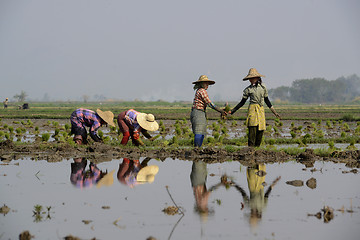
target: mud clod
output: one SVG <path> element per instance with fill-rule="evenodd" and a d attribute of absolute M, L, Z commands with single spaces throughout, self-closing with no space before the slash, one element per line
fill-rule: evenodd
<path fill-rule="evenodd" d="M 301 180 L 293 180 L 291 181 L 287 181 L 286 184 L 291 185 L 296 187 L 300 187 L 304 185 L 304 182 Z"/>
<path fill-rule="evenodd" d="M 310 178 L 310 179 L 306 181 L 306 184 L 309 188 L 314 189 L 316 188 L 317 184 L 317 180 L 314 178 Z"/>
<path fill-rule="evenodd" d="M 31 235 L 29 231 L 25 231 L 23 232 L 19 235 L 19 239 L 22 240 L 29 240 L 35 237 Z"/>
<path fill-rule="evenodd" d="M 0 208 L 0 213 L 4 215 L 5 216 L 10 210 L 10 208 L 4 204 L 4 206 Z"/>

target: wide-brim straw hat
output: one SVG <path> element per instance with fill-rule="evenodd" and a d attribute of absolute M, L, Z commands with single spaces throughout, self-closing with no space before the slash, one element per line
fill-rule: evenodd
<path fill-rule="evenodd" d="M 215 83 L 215 81 L 211 80 L 210 81 L 206 75 L 201 75 L 198 80 L 192 83 L 193 84 L 195 84 L 205 82 L 209 84 L 210 85 L 216 84 Z"/>
<path fill-rule="evenodd" d="M 155 131 L 159 129 L 159 125 L 155 120 L 155 118 L 153 114 L 139 113 L 137 116 L 137 122 L 139 123 L 140 127 L 146 130 L 151 131 Z"/>
<path fill-rule="evenodd" d="M 158 172 L 159 171 L 159 167 L 155 165 L 151 165 L 149 166 L 143 167 L 138 173 L 136 177 L 137 182 L 140 183 L 151 183 L 154 181 L 155 177 L 155 176 Z"/>
<path fill-rule="evenodd" d="M 115 127 L 114 120 L 113 122 L 114 116 L 114 114 L 110 111 L 102 111 L 99 109 L 97 109 L 96 112 L 105 122 L 113 127 Z"/>
<path fill-rule="evenodd" d="M 98 182 L 96 186 L 98 188 L 102 187 L 103 186 L 111 186 L 113 184 L 114 180 L 113 173 L 114 175 L 115 170 L 113 170 L 109 173 L 108 173 L 101 178 Z"/>
<path fill-rule="evenodd" d="M 248 75 L 243 79 L 244 81 L 247 80 L 251 78 L 261 77 L 265 77 L 266 76 L 262 75 L 259 73 L 258 72 L 255 68 L 250 68 Z"/>

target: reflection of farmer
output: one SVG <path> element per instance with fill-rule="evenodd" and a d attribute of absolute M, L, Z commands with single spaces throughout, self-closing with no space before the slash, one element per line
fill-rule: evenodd
<path fill-rule="evenodd" d="M 118 115 L 117 120 L 120 130 L 124 134 L 121 143 L 122 145 L 126 145 L 128 141 L 130 136 L 134 145 L 138 146 L 140 145 L 144 145 L 140 138 L 140 132 L 147 138 L 151 140 L 153 139 L 147 131 L 154 131 L 158 130 L 159 126 L 155 119 L 154 115 L 151 114 L 141 113 L 132 109 L 123 112 Z"/>
<path fill-rule="evenodd" d="M 258 164 L 253 167 L 247 167 L 247 178 L 248 186 L 250 193 L 250 199 L 244 190 L 238 185 L 234 184 L 237 190 L 239 190 L 242 195 L 245 205 L 249 207 L 250 209 L 249 224 L 250 222 L 251 227 L 256 227 L 259 221 L 261 220 L 263 211 L 264 211 L 267 205 L 268 198 L 270 194 L 272 189 L 280 178 L 280 177 L 276 178 L 274 182 L 270 185 L 265 193 L 264 192 L 265 177 L 266 173 L 266 168 L 264 164 Z"/>
<path fill-rule="evenodd" d="M 117 173 L 117 177 L 119 181 L 119 182 L 132 188 L 136 185 L 144 183 L 152 183 L 158 171 L 158 166 L 154 165 L 148 166 L 148 162 L 152 159 L 147 157 L 140 164 L 140 160 L 131 160 L 127 158 L 123 158 L 123 162 L 119 165 L 119 169 Z"/>
<path fill-rule="evenodd" d="M 276 117 L 280 118 L 280 116 L 275 110 L 270 101 L 268 97 L 268 93 L 267 89 L 263 83 L 261 77 L 265 77 L 263 75 L 259 74 L 255 68 L 251 68 L 247 76 L 242 80 L 249 80 L 251 84 L 243 91 L 243 95 L 242 99 L 239 104 L 228 113 L 234 114 L 237 110 L 243 106 L 250 96 L 250 103 L 248 108 L 248 112 L 246 122 L 249 131 L 248 136 L 248 146 L 260 146 L 262 139 L 263 133 L 266 128 L 264 106 L 263 108 L 264 102 L 268 106 Z"/>
<path fill-rule="evenodd" d="M 84 158 L 75 158 L 73 163 L 71 163 L 71 173 L 70 180 L 73 185 L 79 188 L 91 187 L 92 186 L 97 184 L 107 173 L 107 171 L 105 172 L 99 170 L 97 166 L 91 162 L 90 161 L 89 170 L 85 170 L 87 165 L 87 160 Z"/>
<path fill-rule="evenodd" d="M 197 81 L 193 82 L 194 86 L 194 90 L 196 90 L 191 113 L 190 118 L 194 135 L 194 146 L 200 147 L 206 134 L 207 121 L 206 114 L 206 107 L 208 106 L 224 115 L 226 114 L 223 110 L 214 105 L 209 98 L 207 91 L 209 85 L 215 84 L 215 81 L 209 80 L 206 75 L 201 75 Z"/>
<path fill-rule="evenodd" d="M 3 103 L 4 107 L 5 110 L 8 106 L 8 99 L 7 97 Z"/>
<path fill-rule="evenodd" d="M 72 128 L 70 133 L 75 134 L 74 141 L 78 144 L 87 144 L 87 132 L 85 127 L 89 127 L 90 136 L 93 140 L 97 142 L 101 142 L 102 140 L 97 134 L 98 128 L 103 125 L 108 124 L 114 127 L 116 126 L 113 121 L 114 115 L 111 111 L 106 111 L 104 112 L 99 109 L 95 112 L 91 110 L 81 108 L 74 111 L 71 115 L 70 119 Z"/>
<path fill-rule="evenodd" d="M 192 170 L 190 175 L 191 183 L 192 186 L 195 199 L 195 204 L 196 204 L 195 208 L 196 212 L 198 212 L 202 220 L 206 220 L 208 215 L 210 211 L 208 207 L 208 202 L 211 192 L 221 185 L 221 183 L 218 184 L 210 188 L 210 190 L 207 190 L 206 184 L 207 176 L 207 164 L 201 161 L 197 161 L 199 162 L 193 162 L 192 166 Z"/>

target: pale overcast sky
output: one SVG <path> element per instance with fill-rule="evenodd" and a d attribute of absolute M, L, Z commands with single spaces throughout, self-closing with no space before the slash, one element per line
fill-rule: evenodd
<path fill-rule="evenodd" d="M 341 76 L 360 75 L 360 0 L 177 0 L 0 0 L 0 101 L 6 97 L 10 98 L 24 90 L 28 95 L 28 99 L 42 100 L 46 94 L 52 100 L 81 100 L 83 95 L 91 97 L 102 95 L 109 99 L 174 100 L 192 101 L 194 93 L 192 83 L 203 73 L 217 82 L 208 89 L 210 99 L 236 101 L 241 99 L 242 91 L 249 83 L 242 81 L 251 67 L 257 68 L 260 73 L 266 76 L 263 80 L 269 89 L 281 86 L 291 86 L 293 80 L 318 77 L 334 80 Z"/>

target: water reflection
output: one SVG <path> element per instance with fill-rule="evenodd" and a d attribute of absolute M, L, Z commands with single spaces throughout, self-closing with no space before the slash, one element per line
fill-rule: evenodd
<path fill-rule="evenodd" d="M 207 164 L 201 161 L 196 161 L 198 162 L 193 162 L 190 176 L 191 182 L 192 187 L 195 200 L 195 210 L 199 215 L 202 221 L 206 221 L 209 215 L 214 213 L 214 209 L 209 209 L 208 205 L 208 201 L 211 194 L 214 191 L 220 186 L 223 185 L 223 182 L 219 182 L 219 183 L 207 189 L 206 183 L 207 179 Z"/>
<path fill-rule="evenodd" d="M 113 177 L 115 170 L 112 170 L 111 172 L 100 170 L 98 166 L 90 161 L 88 170 L 86 170 L 89 161 L 84 158 L 73 158 L 74 162 L 71 165 L 71 171 L 70 180 L 72 184 L 78 188 L 89 188 L 93 186 L 99 187 L 112 185 L 114 181 L 114 177 Z M 117 178 L 119 182 L 131 188 L 139 184 L 151 183 L 155 180 L 155 176 L 158 172 L 159 168 L 155 165 L 148 166 L 148 162 L 152 159 L 147 157 L 140 164 L 140 160 L 131 160 L 127 158 L 123 158 L 122 162 L 119 164 L 119 168 L 117 172 Z"/>
<path fill-rule="evenodd" d="M 247 175 L 247 181 L 250 197 L 239 184 L 232 182 L 232 184 L 241 194 L 243 198 L 244 203 L 244 207 L 249 208 L 250 212 L 246 214 L 247 219 L 248 218 L 251 228 L 255 229 L 261 220 L 263 212 L 266 208 L 269 196 L 272 190 L 281 177 L 277 177 L 267 189 L 265 192 L 264 186 L 266 185 L 265 178 L 266 174 L 266 168 L 265 164 L 257 164 L 252 166 L 247 167 L 246 173 Z"/>
<path fill-rule="evenodd" d="M 119 168 L 117 173 L 117 177 L 120 183 L 124 184 L 131 188 L 139 184 L 150 183 L 154 182 L 155 176 L 158 172 L 159 168 L 155 165 L 152 165 L 148 166 L 148 162 L 152 159 L 148 157 L 146 157 L 140 164 L 140 160 L 131 160 L 127 158 L 123 158 L 123 162 L 119 164 Z"/>
<path fill-rule="evenodd" d="M 74 158 L 74 162 L 72 163 L 71 164 L 71 171 L 70 180 L 73 185 L 79 188 L 88 188 L 93 186 L 96 185 L 99 187 L 103 185 L 104 184 L 108 185 L 111 184 L 111 179 L 112 173 L 111 175 L 107 173 L 107 170 L 103 171 L 98 168 L 96 164 L 90 162 L 88 171 L 86 169 L 88 162 L 85 158 Z M 105 180 L 103 178 L 106 176 Z"/>

